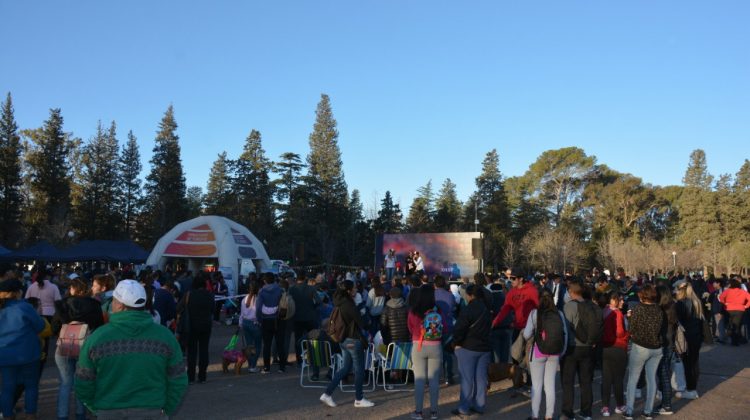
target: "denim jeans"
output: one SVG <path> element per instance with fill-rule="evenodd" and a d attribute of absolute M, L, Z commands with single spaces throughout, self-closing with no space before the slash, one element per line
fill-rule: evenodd
<path fill-rule="evenodd" d="M 246 319 L 242 321 L 242 327 L 245 339 L 246 346 L 254 345 L 255 349 L 255 353 L 248 361 L 248 365 L 251 369 L 257 367 L 257 362 L 261 353 L 262 345 L 262 333 L 259 325 L 252 321 Z"/>
<path fill-rule="evenodd" d="M 5 418 L 11 418 L 14 414 L 14 396 L 17 384 L 23 384 L 25 387 L 25 412 L 28 414 L 35 414 L 37 410 L 39 382 L 39 377 L 40 363 L 38 360 L 27 364 L 4 366 L 0 367 L 0 374 L 2 378 L 2 393 L 0 399 L 0 406 L 2 409 L 2 413 Z"/>
<path fill-rule="evenodd" d="M 69 417 L 70 395 L 74 385 L 74 377 L 77 360 L 76 358 L 69 358 L 55 354 L 55 361 L 58 368 L 60 381 L 57 403 L 57 419 L 66 419 Z M 85 408 L 80 400 L 76 397 L 76 406 L 75 413 L 78 420 L 85 419 Z"/>
<path fill-rule="evenodd" d="M 506 328 L 492 329 L 490 335 L 490 345 L 491 345 L 495 363 L 508 363 L 511 343 L 512 330 Z"/>
<path fill-rule="evenodd" d="M 635 393 L 638 381 L 641 371 L 645 368 L 645 375 L 647 386 L 646 401 L 644 405 L 644 413 L 652 413 L 653 409 L 656 391 L 656 376 L 659 363 L 662 357 L 662 348 L 650 349 L 643 347 L 633 343 L 629 354 L 628 367 L 628 377 L 626 403 L 628 413 L 633 413 L 633 409 L 635 401 Z"/>
<path fill-rule="evenodd" d="M 395 270 L 394 266 L 390 268 L 386 268 L 387 277 L 387 281 L 390 282 L 394 276 Z"/>
<path fill-rule="evenodd" d="M 354 369 L 355 383 L 355 396 L 356 400 L 360 400 L 364 398 L 363 392 L 364 374 L 364 364 L 365 360 L 362 342 L 358 339 L 346 338 L 340 345 L 342 351 L 343 361 L 343 365 L 335 374 L 333 378 L 327 387 L 325 393 L 331 396 L 336 388 L 343 379 Z"/>
<path fill-rule="evenodd" d="M 472 408 L 478 412 L 484 412 L 486 400 L 488 377 L 487 378 L 488 367 L 491 360 L 491 352 L 478 352 L 469 350 L 462 348 L 458 348 L 455 352 L 458 362 L 459 370 L 461 378 L 459 411 L 464 414 L 468 414 Z M 437 406 L 433 405 L 432 410 L 437 412 Z"/>

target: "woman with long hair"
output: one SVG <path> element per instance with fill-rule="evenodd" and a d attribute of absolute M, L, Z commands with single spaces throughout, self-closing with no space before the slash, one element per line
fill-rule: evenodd
<path fill-rule="evenodd" d="M 71 280 L 67 297 L 56 303 L 56 313 L 52 323 L 52 329 L 55 335 L 60 333 L 63 325 L 74 321 L 85 323 L 88 327 L 89 332 L 92 332 L 105 323 L 101 305 L 96 299 L 91 297 L 91 292 L 87 284 L 79 278 Z M 67 419 L 69 415 L 70 396 L 74 383 L 74 375 L 78 359 L 60 354 L 59 349 L 54 356 L 58 369 L 60 381 L 57 403 L 57 419 Z M 86 420 L 86 411 L 82 402 L 76 398 L 76 405 L 75 412 L 77 420 Z"/>
<path fill-rule="evenodd" d="M 257 363 L 262 347 L 262 333 L 260 327 L 260 323 L 256 316 L 256 302 L 260 287 L 258 282 L 254 281 L 249 284 L 248 294 L 243 299 L 240 306 L 240 324 L 244 334 L 246 345 L 254 345 L 255 351 L 248 360 L 248 373 L 254 373 L 260 372 Z"/>
<path fill-rule="evenodd" d="M 603 322 L 603 331 L 600 345 L 602 349 L 602 416 L 610 416 L 609 404 L 611 394 L 614 393 L 616 405 L 614 413 L 621 414 L 626 410 L 623 388 L 625 371 L 627 364 L 627 349 L 630 336 L 625 323 L 624 314 L 622 313 L 623 301 L 619 293 L 605 293 L 597 297 L 608 304 L 602 310 Z"/>
<path fill-rule="evenodd" d="M 692 285 L 688 282 L 680 283 L 676 288 L 676 298 L 675 309 L 677 321 L 683 328 L 687 346 L 687 351 L 680 354 L 685 370 L 686 388 L 685 392 L 678 393 L 680 398 L 693 399 L 698 399 L 698 394 L 696 390 L 699 373 L 699 354 L 703 339 L 703 324 L 704 320 L 702 303 L 700 299 L 694 291 Z"/>
<path fill-rule="evenodd" d="M 554 299 L 550 291 L 543 289 L 540 296 L 539 307 L 530 312 L 523 334 L 527 340 L 533 337 L 540 337 L 550 345 L 554 345 L 553 341 L 559 341 L 559 350 L 551 353 L 545 353 L 540 347 L 541 343 L 536 341 L 528 356 L 532 383 L 531 395 L 532 405 L 532 419 L 539 418 L 543 390 L 546 397 L 546 412 L 545 419 L 552 419 L 554 415 L 556 390 L 555 392 L 556 378 L 561 355 L 566 353 L 568 338 L 568 332 L 564 314 L 558 310 L 554 303 Z"/>
<path fill-rule="evenodd" d="M 666 320 L 666 327 L 663 338 L 662 347 L 662 355 L 657 372 L 658 389 L 661 394 L 661 405 L 658 414 L 663 415 L 670 415 L 673 413 L 671 404 L 672 400 L 672 388 L 671 384 L 672 370 L 672 362 L 674 355 L 674 342 L 675 332 L 677 325 L 677 316 L 675 310 L 674 300 L 670 288 L 665 285 L 660 285 L 656 288 L 658 304 L 664 313 Z"/>
<path fill-rule="evenodd" d="M 442 330 L 447 332 L 446 317 L 441 315 L 436 305 L 434 289 L 431 284 L 423 284 L 418 290 L 414 291 L 413 302 L 408 315 L 407 324 L 413 342 L 411 356 L 414 375 L 415 391 L 415 411 L 412 415 L 412 419 L 422 419 L 425 383 L 429 381 L 431 418 L 437 418 L 437 414 L 439 395 L 439 384 L 442 361 Z M 434 324 L 438 317 L 441 321 L 439 325 Z"/>
<path fill-rule="evenodd" d="M 200 270 L 193 280 L 191 291 L 184 295 L 177 307 L 177 314 L 187 310 L 188 317 L 187 334 L 187 371 L 189 383 L 194 383 L 196 379 L 196 362 L 198 367 L 198 383 L 205 383 L 208 364 L 208 350 L 213 321 L 212 319 L 214 304 L 213 294 L 206 290 L 208 274 Z"/>
<path fill-rule="evenodd" d="M 380 324 L 381 316 L 385 307 L 386 297 L 386 292 L 381 282 L 377 278 L 372 280 L 372 287 L 369 291 L 367 305 L 370 316 L 370 333 L 374 336 L 380 329 Z"/>
<path fill-rule="evenodd" d="M 640 374 L 645 368 L 645 374 L 647 386 L 647 394 L 643 414 L 645 419 L 652 419 L 654 415 L 653 410 L 656 391 L 656 375 L 659 362 L 662 357 L 662 345 L 666 327 L 666 318 L 661 308 L 657 303 L 657 293 L 653 285 L 647 283 L 638 293 L 640 303 L 633 309 L 630 319 L 630 331 L 632 344 L 628 360 L 628 375 L 625 420 L 632 420 L 635 401 L 635 393 Z"/>
<path fill-rule="evenodd" d="M 373 407 L 374 403 L 364 398 L 363 389 L 365 356 L 364 351 L 367 341 L 363 333 L 366 327 L 354 302 L 354 297 L 358 291 L 352 280 L 345 280 L 340 283 L 333 297 L 335 306 L 345 326 L 343 339 L 340 344 L 343 360 L 343 366 L 335 374 L 325 391 L 320 397 L 320 401 L 332 408 L 337 406 L 332 398 L 333 392 L 339 384 L 353 369 L 355 378 L 355 399 L 354 406 L 358 408 Z M 337 315 L 335 311 L 332 317 Z"/>

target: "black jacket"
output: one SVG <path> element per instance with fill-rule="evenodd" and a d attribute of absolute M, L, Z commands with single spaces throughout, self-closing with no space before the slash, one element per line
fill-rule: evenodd
<path fill-rule="evenodd" d="M 407 342 L 412 340 L 408 328 L 408 309 L 401 297 L 397 299 L 390 299 L 386 304 L 380 320 L 381 324 L 381 331 L 384 343 L 389 344 L 392 342 Z"/>
<path fill-rule="evenodd" d="M 104 324 L 103 315 L 100 302 L 90 297 L 70 296 L 59 301 L 55 302 L 56 312 L 51 324 L 54 334 L 59 334 L 63 324 L 75 321 L 87 323 L 89 331 L 93 331 L 97 328 Z"/>
<path fill-rule="evenodd" d="M 491 351 L 489 339 L 491 327 L 492 317 L 484 302 L 479 299 L 474 299 L 461 311 L 454 329 L 453 337 L 455 344 L 469 350 L 479 352 L 487 352 Z"/>
<path fill-rule="evenodd" d="M 351 338 L 365 341 L 360 331 L 365 329 L 365 325 L 358 311 L 352 298 L 336 294 L 334 296 L 334 304 L 339 310 L 346 326 L 344 338 Z"/>
<path fill-rule="evenodd" d="M 185 310 L 185 302 L 187 297 L 187 309 L 189 317 L 189 332 L 195 332 L 199 333 L 211 331 L 213 320 L 213 314 L 215 307 L 215 302 L 213 294 L 204 289 L 194 289 L 184 295 L 177 307 L 178 314 Z"/>

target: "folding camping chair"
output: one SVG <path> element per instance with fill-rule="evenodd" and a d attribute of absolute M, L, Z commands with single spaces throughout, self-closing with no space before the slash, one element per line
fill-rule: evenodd
<path fill-rule="evenodd" d="M 363 392 L 370 392 L 376 389 L 377 378 L 376 373 L 379 365 L 379 361 L 375 354 L 375 348 L 373 343 L 370 343 L 365 352 L 365 364 L 364 369 L 366 377 L 366 381 L 363 384 Z M 334 363 L 335 371 L 341 369 L 343 366 L 343 354 L 336 354 L 334 357 Z M 339 385 L 342 392 L 354 392 L 355 390 L 354 385 L 345 385 L 343 379 Z"/>
<path fill-rule="evenodd" d="M 304 340 L 301 342 L 302 350 L 301 356 L 302 362 L 300 373 L 300 386 L 304 388 L 325 388 L 329 380 L 313 380 L 313 369 L 318 369 L 318 373 L 323 368 L 332 368 L 334 362 L 332 354 L 331 345 L 329 341 L 313 340 Z M 307 375 L 305 372 L 307 369 Z"/>
<path fill-rule="evenodd" d="M 404 370 L 413 371 L 411 360 L 412 342 L 393 342 L 388 345 L 385 356 L 379 354 L 382 377 L 384 390 L 389 392 L 402 391 L 409 391 L 412 389 L 405 389 L 408 385 L 408 375 L 405 375 L 404 383 L 389 384 L 387 380 L 389 371 L 394 370 Z"/>

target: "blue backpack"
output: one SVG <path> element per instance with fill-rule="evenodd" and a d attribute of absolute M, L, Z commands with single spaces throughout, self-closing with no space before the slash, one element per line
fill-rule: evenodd
<path fill-rule="evenodd" d="M 443 322 L 442 317 L 436 305 L 435 307 L 425 313 L 423 320 L 422 333 L 419 345 L 420 352 L 421 350 L 422 343 L 425 339 L 429 341 L 438 341 L 442 340 L 443 332 Z"/>

